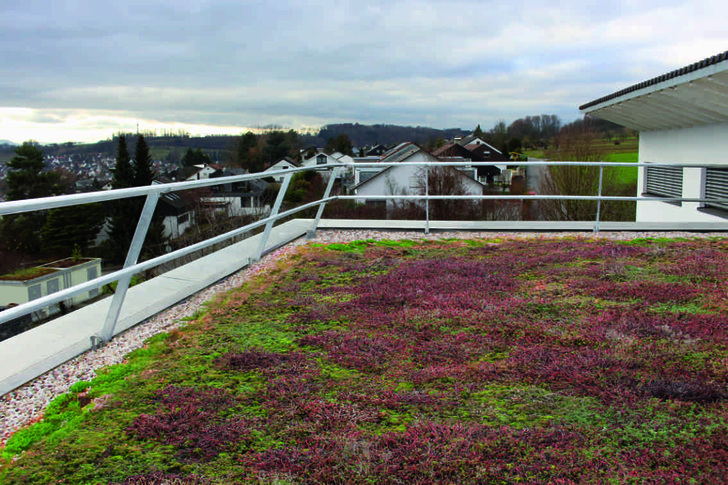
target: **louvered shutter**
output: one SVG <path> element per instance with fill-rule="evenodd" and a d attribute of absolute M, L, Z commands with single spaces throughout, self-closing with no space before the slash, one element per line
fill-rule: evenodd
<path fill-rule="evenodd" d="M 713 169 L 709 168 L 706 170 L 705 189 L 705 199 L 724 199 L 708 202 L 706 202 L 705 206 L 726 210 L 728 210 L 728 182 L 728 169 Z"/>
<path fill-rule="evenodd" d="M 657 196 L 668 197 L 682 197 L 683 171 L 683 167 L 647 167 L 646 174 L 646 193 Z"/>

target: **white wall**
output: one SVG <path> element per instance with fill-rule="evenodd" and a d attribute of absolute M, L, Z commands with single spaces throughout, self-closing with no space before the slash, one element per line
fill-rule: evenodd
<path fill-rule="evenodd" d="M 178 215 L 172 215 L 166 216 L 163 220 L 163 225 L 164 227 L 163 232 L 164 236 L 173 239 L 182 235 L 192 224 L 193 212 L 185 212 L 188 216 L 187 221 L 180 223 L 178 221 Z"/>
<path fill-rule="evenodd" d="M 641 131 L 639 142 L 639 162 L 687 162 L 724 164 L 728 163 L 728 123 L 670 130 Z M 683 202 L 681 207 L 672 204 L 657 202 L 637 202 L 636 220 L 661 222 L 665 221 L 686 222 L 724 222 L 725 219 L 697 211 L 700 203 Z M 695 168 L 685 168 L 683 174 L 683 197 L 701 197 L 703 189 L 703 169 Z M 645 192 L 644 168 L 641 168 L 638 177 L 638 196 Z"/>
<path fill-rule="evenodd" d="M 296 166 L 284 160 L 283 160 L 276 163 L 263 172 L 270 172 L 284 170 L 288 170 Z M 276 183 L 282 183 L 286 175 L 284 174 L 272 177 Z"/>
<path fill-rule="evenodd" d="M 69 268 L 56 269 L 53 273 L 29 280 L 23 281 L 12 281 L 4 280 L 0 281 L 0 305 L 4 306 L 12 303 L 21 304 L 30 301 L 30 288 L 35 286 L 38 290 L 36 299 L 88 281 L 88 268 L 95 268 L 96 277 L 101 276 L 101 259 L 95 258 Z M 79 304 L 97 295 L 99 290 L 94 290 L 82 293 L 65 302 Z M 41 313 L 45 314 L 60 311 L 55 304 Z M 53 269 L 52 263 L 45 265 Z"/>
<path fill-rule="evenodd" d="M 377 196 L 388 195 L 420 195 L 421 190 L 420 188 L 424 178 L 424 167 L 404 165 L 405 166 L 395 166 L 386 172 L 371 179 L 357 189 L 356 196 L 370 196 L 371 200 L 376 200 Z M 483 186 L 476 181 L 466 176 L 463 176 L 463 182 L 467 193 L 472 194 L 482 195 Z M 427 154 L 417 154 L 405 161 L 409 162 L 418 162 L 431 161 L 427 158 Z M 395 204 L 390 199 L 387 203 L 387 207 L 390 208 Z M 364 204 L 365 197 L 357 201 Z"/>

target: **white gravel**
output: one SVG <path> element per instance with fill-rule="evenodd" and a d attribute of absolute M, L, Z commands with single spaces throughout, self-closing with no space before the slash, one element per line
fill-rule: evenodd
<path fill-rule="evenodd" d="M 288 258 L 300 245 L 308 243 L 306 239 L 299 239 L 265 256 L 258 262 L 198 293 L 186 300 L 162 312 L 116 337 L 101 349 L 88 352 L 58 367 L 0 398 L 0 447 L 4 446 L 8 438 L 17 430 L 42 419 L 43 410 L 53 399 L 69 390 L 70 386 L 79 381 L 89 381 L 94 378 L 96 370 L 114 364 L 122 362 L 128 353 L 143 346 L 145 340 L 158 333 L 171 330 L 185 324 L 182 319 L 193 315 L 205 302 L 210 300 L 216 295 L 238 286 L 251 277 L 269 271 L 277 261 Z M 455 232 L 441 232 L 425 235 L 421 232 L 394 232 L 359 230 L 346 231 L 319 231 L 316 238 L 309 241 L 316 243 L 338 243 L 369 239 L 381 240 L 463 238 L 556 238 L 565 236 L 589 238 L 593 237 L 622 240 L 646 237 L 728 237 L 728 233 L 602 232 L 597 235 L 589 232 L 575 233 Z"/>

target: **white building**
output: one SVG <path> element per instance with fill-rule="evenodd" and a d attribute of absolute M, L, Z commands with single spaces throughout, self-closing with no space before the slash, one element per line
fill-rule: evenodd
<path fill-rule="evenodd" d="M 320 152 L 307 159 L 302 160 L 301 165 L 303 167 L 317 166 L 335 164 L 344 163 L 335 158 L 334 154 L 330 155 L 322 152 Z"/>
<path fill-rule="evenodd" d="M 64 259 L 30 269 L 27 278 L 14 278 L 10 275 L 6 278 L 0 278 L 0 306 L 6 306 L 16 304 L 22 304 L 92 280 L 101 275 L 101 258 L 82 258 L 76 261 L 71 258 Z M 99 295 L 99 289 L 94 289 L 64 300 L 63 304 L 67 307 L 80 304 Z M 35 312 L 35 319 L 62 311 L 62 307 L 58 303 L 46 309 Z"/>
<path fill-rule="evenodd" d="M 264 172 L 273 172 L 285 170 L 289 170 L 298 166 L 295 161 L 288 157 L 284 157 L 276 162 L 266 169 L 265 168 Z M 285 174 L 281 174 L 272 177 L 276 183 L 282 183 L 285 177 Z"/>
<path fill-rule="evenodd" d="M 354 175 L 354 171 L 353 167 L 354 163 L 354 159 L 351 157 L 338 152 L 331 154 L 320 152 L 307 159 L 304 159 L 301 163 L 301 167 L 322 166 L 337 164 L 346 164 L 348 166 L 341 170 L 338 178 L 341 179 L 345 186 L 349 186 L 353 185 Z M 330 172 L 322 172 L 323 181 L 328 181 Z"/>
<path fill-rule="evenodd" d="M 188 176 L 185 180 L 190 181 L 208 179 L 214 174 L 219 172 L 223 170 L 222 166 L 218 164 L 204 164 L 200 165 L 194 165 L 194 168 L 198 169 L 192 175 Z"/>
<path fill-rule="evenodd" d="M 701 163 L 715 165 L 728 164 L 728 50 L 726 52 L 624 89 L 581 106 L 580 110 L 584 113 L 611 121 L 640 132 L 639 139 L 639 162 L 668 163 Z M 724 199 L 728 191 L 728 168 L 698 168 L 656 167 L 639 169 L 638 194 L 670 197 Z M 716 200 L 709 202 L 638 202 L 636 218 L 637 222 L 723 222 L 728 216 L 728 200 Z"/>
<path fill-rule="evenodd" d="M 364 168 L 357 171 L 357 180 L 361 180 L 359 184 L 352 188 L 353 194 L 363 197 L 357 202 L 375 205 L 385 205 L 384 195 L 423 195 L 425 175 L 425 168 L 409 165 L 393 166 L 378 169 Z M 407 142 L 399 145 L 383 155 L 380 161 L 382 163 L 397 163 L 406 162 L 427 163 L 438 162 L 439 159 L 415 144 Z M 482 195 L 484 186 L 474 179 L 475 169 L 470 169 L 470 175 L 460 170 L 455 171 L 461 176 L 462 185 L 467 194 Z M 396 204 L 393 200 L 386 200 L 386 207 L 390 209 Z"/>

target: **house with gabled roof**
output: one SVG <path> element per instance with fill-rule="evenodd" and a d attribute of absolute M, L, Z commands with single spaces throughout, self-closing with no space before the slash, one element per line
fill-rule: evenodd
<path fill-rule="evenodd" d="M 368 157 L 371 156 L 375 156 L 379 157 L 383 155 L 387 150 L 383 145 L 379 144 L 378 144 L 368 150 L 363 154 Z"/>
<path fill-rule="evenodd" d="M 692 162 L 713 165 L 728 164 L 728 51 L 625 88 L 580 106 L 581 112 L 639 131 L 639 163 L 667 163 Z M 636 221 L 641 222 L 715 222 L 728 218 L 728 169 L 720 168 L 667 167 L 641 167 L 638 173 L 638 193 L 648 196 L 714 199 L 708 202 L 677 202 L 641 201 L 637 203 Z"/>
<path fill-rule="evenodd" d="M 162 215 L 163 233 L 166 238 L 174 239 L 180 236 L 194 224 L 194 210 L 182 196 L 180 192 L 171 192 L 160 195 L 159 201 L 158 212 Z"/>
<path fill-rule="evenodd" d="M 483 144 L 472 144 L 467 146 L 463 146 L 456 143 L 450 143 L 432 152 L 434 155 L 441 159 L 444 157 L 460 157 L 466 160 L 476 162 L 496 161 L 504 163 L 477 167 L 477 177 L 481 182 L 492 183 L 494 177 L 500 175 L 502 171 L 507 168 L 508 159 L 499 152 L 492 153 L 489 145 Z"/>
<path fill-rule="evenodd" d="M 235 216 L 265 214 L 270 212 L 270 205 L 265 198 L 268 183 L 260 179 L 253 179 L 222 184 L 211 187 L 211 193 L 200 200 L 210 209 L 224 212 L 229 216 Z M 210 178 L 226 177 L 246 174 L 247 170 L 236 168 L 228 168 L 215 174 Z"/>
<path fill-rule="evenodd" d="M 501 153 L 500 151 L 491 145 L 480 137 L 476 135 L 471 133 L 471 134 L 461 138 L 456 138 L 453 142 L 457 144 L 466 147 L 469 145 L 483 145 L 496 152 Z"/>
<path fill-rule="evenodd" d="M 440 161 L 437 157 L 410 141 L 398 145 L 387 152 L 380 159 L 380 163 L 395 164 L 395 165 L 379 169 L 375 172 L 370 169 L 358 169 L 360 182 L 351 189 L 353 194 L 363 196 L 358 202 L 379 206 L 385 206 L 390 210 L 395 204 L 394 201 L 381 199 L 381 195 L 422 195 L 426 170 L 420 166 L 404 165 L 403 162 L 431 163 Z M 457 173 L 467 194 L 482 195 L 484 186 L 473 177 L 475 173 L 471 169 L 472 177 L 460 170 L 446 168 Z M 362 171 L 366 171 L 366 177 L 361 176 Z"/>
<path fill-rule="evenodd" d="M 353 166 L 354 162 L 354 158 L 351 157 L 338 152 L 331 154 L 320 152 L 302 161 L 300 165 L 304 167 L 315 166 L 323 166 L 335 164 L 346 164 L 350 166 L 340 171 L 338 177 L 344 186 L 349 187 L 354 184 L 354 171 Z M 325 181 L 329 180 L 330 172 L 323 171 L 322 175 Z"/>
<path fill-rule="evenodd" d="M 331 155 L 323 152 L 320 152 L 310 157 L 302 160 L 301 165 L 303 167 L 327 165 L 341 163 L 338 159 Z"/>
<path fill-rule="evenodd" d="M 274 163 L 264 170 L 264 172 L 272 172 L 276 171 L 289 170 L 293 168 L 297 168 L 298 164 L 290 157 L 284 157 Z M 286 175 L 282 174 L 277 176 L 272 177 L 276 183 L 282 183 Z"/>
<path fill-rule="evenodd" d="M 218 164 L 203 164 L 199 165 L 195 165 L 182 167 L 177 172 L 177 181 L 189 181 L 207 179 L 217 173 L 221 173 L 224 168 Z"/>

